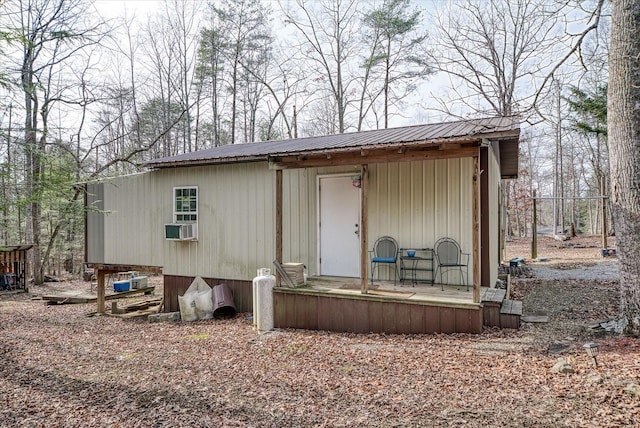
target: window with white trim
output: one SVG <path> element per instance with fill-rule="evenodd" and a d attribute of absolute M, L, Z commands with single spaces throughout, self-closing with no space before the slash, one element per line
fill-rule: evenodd
<path fill-rule="evenodd" d="M 174 221 L 177 223 L 193 223 L 198 221 L 198 187 L 176 187 L 174 190 Z"/>

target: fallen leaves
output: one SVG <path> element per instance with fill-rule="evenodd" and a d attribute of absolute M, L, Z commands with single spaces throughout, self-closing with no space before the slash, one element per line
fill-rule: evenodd
<path fill-rule="evenodd" d="M 89 305 L 44 306 L 24 295 L 0 296 L 0 397 L 0 426 L 167 427 L 228 426 L 232 427 L 441 426 L 633 426 L 640 416 L 640 398 L 623 391 L 631 382 L 640 383 L 640 343 L 638 339 L 617 337 L 588 337 L 588 320 L 605 315 L 614 291 L 609 283 L 582 280 L 571 283 L 525 279 L 512 285 L 524 298 L 525 308 L 549 311 L 549 324 L 527 325 L 519 331 L 489 329 L 480 335 L 423 335 L 345 334 L 286 329 L 258 336 L 244 313 L 230 320 L 211 320 L 188 323 L 154 323 L 105 317 L 84 317 L 96 307 Z M 562 347 L 561 356 L 571 363 L 575 373 L 555 374 L 550 371 L 559 356 L 546 352 L 553 343 L 569 343 Z M 600 343 L 599 369 L 581 348 L 582 338 Z"/>

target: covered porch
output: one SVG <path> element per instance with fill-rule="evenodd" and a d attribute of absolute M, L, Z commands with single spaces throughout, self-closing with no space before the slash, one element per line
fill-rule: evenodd
<path fill-rule="evenodd" d="M 295 288 L 275 287 L 274 292 L 274 322 L 276 327 L 361 333 L 416 334 L 449 333 L 482 333 L 483 326 L 517 328 L 522 310 L 521 306 L 513 308 L 508 297 L 508 290 L 484 287 L 479 288 L 479 302 L 474 302 L 474 292 L 463 285 L 456 285 L 395 283 L 391 281 L 381 281 L 369 284 L 367 293 L 362 292 L 360 278 L 311 277 L 304 287 Z"/>

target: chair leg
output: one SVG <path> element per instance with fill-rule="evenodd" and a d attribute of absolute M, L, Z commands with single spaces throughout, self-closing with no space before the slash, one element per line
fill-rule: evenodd
<path fill-rule="evenodd" d="M 394 264 L 395 270 L 394 283 L 394 287 L 396 284 L 396 278 L 399 279 L 400 279 L 400 275 L 397 264 Z"/>

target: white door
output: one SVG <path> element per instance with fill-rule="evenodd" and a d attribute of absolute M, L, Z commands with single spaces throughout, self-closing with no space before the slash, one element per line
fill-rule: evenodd
<path fill-rule="evenodd" d="M 360 277 L 360 240 L 359 236 L 360 196 L 360 189 L 352 185 L 352 179 L 348 176 L 328 176 L 319 178 L 319 198 L 320 222 L 319 227 L 320 253 L 320 274 L 329 276 Z"/>

